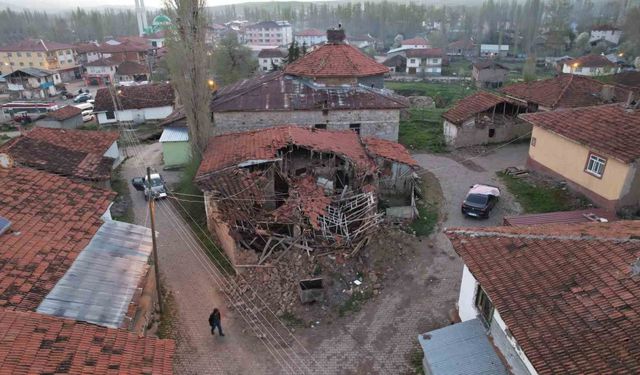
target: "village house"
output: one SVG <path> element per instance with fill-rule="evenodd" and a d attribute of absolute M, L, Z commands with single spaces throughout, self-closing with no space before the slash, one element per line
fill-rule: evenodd
<path fill-rule="evenodd" d="M 247 79 L 225 87 L 215 93 L 210 106 L 217 134 L 231 133 L 271 127 L 286 124 L 332 130 L 353 130 L 364 136 L 372 136 L 395 141 L 398 137 L 400 114 L 401 110 L 408 107 L 408 100 L 387 90 L 361 85 L 349 85 L 318 83 L 306 79 L 288 75 L 282 72 L 272 72 L 255 79 Z M 342 70 L 344 75 L 351 71 Z M 345 67 L 351 69 L 354 65 Z"/>
<path fill-rule="evenodd" d="M 293 32 L 291 24 L 287 21 L 264 21 L 252 25 L 246 26 L 244 30 L 244 40 L 247 44 L 259 47 L 270 47 L 275 48 L 281 46 L 288 46 L 293 40 Z"/>
<path fill-rule="evenodd" d="M 94 111 L 97 115 L 98 122 L 100 125 L 118 122 L 131 122 L 138 124 L 148 121 L 163 120 L 173 112 L 173 108 L 175 97 L 174 90 L 170 83 L 156 83 L 150 84 L 131 86 L 120 86 L 116 92 L 110 92 L 108 88 L 102 88 L 97 91 L 95 99 Z M 114 100 L 117 104 L 117 108 L 114 108 Z"/>
<path fill-rule="evenodd" d="M 407 65 L 407 73 L 411 74 L 428 75 L 440 75 L 443 61 L 443 50 L 438 48 L 433 48 L 431 49 L 411 49 L 406 51 Z"/>
<path fill-rule="evenodd" d="M 230 32 L 234 31 L 222 24 L 212 23 L 206 26 L 205 37 L 205 43 L 210 46 L 215 46 L 217 42 Z"/>
<path fill-rule="evenodd" d="M 427 39 L 418 37 L 407 39 L 402 41 L 400 46 L 396 48 L 391 49 L 386 53 L 387 57 L 392 57 L 396 55 L 401 55 L 405 57 L 408 50 L 417 49 L 429 49 L 432 47 L 430 42 Z"/>
<path fill-rule="evenodd" d="M 486 60 L 482 61 L 478 61 L 473 64 L 472 77 L 477 88 L 493 88 L 493 89 L 501 87 L 506 80 L 509 72 L 509 68 L 492 60 Z"/>
<path fill-rule="evenodd" d="M 341 29 L 329 29 L 327 33 L 327 43 L 318 48 L 285 67 L 284 72 L 289 75 L 305 78 L 327 85 L 340 85 L 344 84 L 353 85 L 359 84 L 377 88 L 384 88 L 384 75 L 389 71 L 387 67 L 378 63 L 355 47 L 345 43 L 345 31 Z"/>
<path fill-rule="evenodd" d="M 382 64 L 388 67 L 390 73 L 405 73 L 407 68 L 407 58 L 400 54 L 398 54 L 384 60 Z"/>
<path fill-rule="evenodd" d="M 622 102 L 627 100 L 631 91 L 627 88 L 613 84 L 607 84 L 588 77 L 569 74 L 562 74 L 556 77 L 525 83 L 521 83 L 505 86 L 501 91 L 508 97 L 526 104 L 529 112 L 554 110 L 560 108 L 568 108 L 583 107 L 618 102 Z"/>
<path fill-rule="evenodd" d="M 565 61 L 563 64 L 562 72 L 578 75 L 589 76 L 596 76 L 611 75 L 617 73 L 619 70 L 618 66 L 602 55 L 587 55 L 574 59 Z"/>
<path fill-rule="evenodd" d="M 263 49 L 258 53 L 258 57 L 259 69 L 264 72 L 277 70 L 281 69 L 284 65 L 286 61 L 287 53 L 284 49 L 276 48 L 271 49 Z"/>
<path fill-rule="evenodd" d="M 9 92 L 17 93 L 20 97 L 29 99 L 34 98 L 47 98 L 56 94 L 56 90 L 55 85 L 62 82 L 60 76 L 57 72 L 36 68 L 19 68 L 7 74 L 3 77 L 6 81 L 7 87 Z"/>
<path fill-rule="evenodd" d="M 76 60 L 79 64 L 84 66 L 86 64 L 97 60 L 101 58 L 99 51 L 100 47 L 99 43 L 95 42 L 89 42 L 87 43 L 77 43 L 73 45 L 73 48 L 76 53 Z"/>
<path fill-rule="evenodd" d="M 376 44 L 377 42 L 375 38 L 368 34 L 364 35 L 350 35 L 346 37 L 346 41 L 348 44 L 360 49 L 371 48 L 376 48 Z"/>
<path fill-rule="evenodd" d="M 124 158 L 121 154 L 117 143 L 119 132 L 90 131 L 36 127 L 20 136 L 15 138 L 0 146 L 0 152 L 7 154 L 12 157 L 17 164 L 72 178 L 99 186 L 108 187 L 110 183 L 111 171 L 121 163 Z"/>
<path fill-rule="evenodd" d="M 480 44 L 480 57 L 507 57 L 511 47 L 507 44 Z"/>
<path fill-rule="evenodd" d="M 640 297 L 638 253 L 640 221 L 618 221 L 610 223 L 566 224 L 517 227 L 456 228 L 445 230 L 455 250 L 462 258 L 464 265 L 457 307 L 460 323 L 419 335 L 418 339 L 423 349 L 425 373 L 434 375 L 472 372 L 479 373 L 524 375 L 560 373 L 566 374 L 607 373 L 633 374 L 640 371 L 640 356 L 635 349 L 640 333 L 638 328 L 640 309 L 635 301 Z"/>
<path fill-rule="evenodd" d="M 622 31 L 618 28 L 614 26 L 608 25 L 597 25 L 592 28 L 590 32 L 590 37 L 589 42 L 594 45 L 601 41 L 605 41 L 614 45 L 618 45 L 620 41 L 622 35 Z"/>
<path fill-rule="evenodd" d="M 158 125 L 163 128 L 159 141 L 162 147 L 162 156 L 165 169 L 182 166 L 186 164 L 191 160 L 192 154 L 191 146 L 189 142 L 189 131 L 186 116 L 181 106 Z"/>
<path fill-rule="evenodd" d="M 146 65 L 142 64 L 132 61 L 123 61 L 117 66 L 115 74 L 115 81 L 118 83 L 143 82 L 148 81 L 149 73 L 149 69 Z"/>
<path fill-rule="evenodd" d="M 66 105 L 54 111 L 46 113 L 43 118 L 37 120 L 35 124 L 39 127 L 66 129 L 75 129 L 83 125 L 83 121 L 82 110 L 73 106 Z"/>
<path fill-rule="evenodd" d="M 25 40 L 4 46 L 0 48 L 0 75 L 6 75 L 18 69 L 27 68 L 37 68 L 55 72 L 60 78 L 61 82 L 67 82 L 80 77 L 80 66 L 76 61 L 73 46 L 61 43 L 47 41 L 40 39 L 25 39 Z"/>
<path fill-rule="evenodd" d="M 220 135 L 211 138 L 195 178 L 196 185 L 205 193 L 205 204 L 209 229 L 214 232 L 233 265 L 238 263 L 240 249 L 258 252 L 264 261 L 272 251 L 294 247 L 319 253 L 324 249 L 353 248 L 362 243 L 377 227 L 383 216 L 378 210 L 378 201 L 393 195 L 397 204 L 391 204 L 389 213 L 410 219 L 415 216 L 414 177 L 413 168 L 416 164 L 404 147 L 394 142 L 372 138 L 361 138 L 353 131 L 333 131 L 283 126 L 242 133 Z M 397 207 L 399 196 L 405 200 Z"/>
<path fill-rule="evenodd" d="M 526 111 L 526 106 L 513 100 L 485 91 L 481 91 L 462 99 L 442 115 L 443 119 L 443 131 L 445 142 L 452 147 L 465 147 L 484 144 L 504 142 L 527 135 L 531 130 L 531 125 L 524 121 L 518 119 L 518 115 Z"/>
<path fill-rule="evenodd" d="M 107 58 L 102 58 L 85 64 L 84 66 L 86 70 L 83 77 L 86 85 L 95 85 L 104 86 L 115 82 L 116 67 L 118 66 L 118 62 L 112 60 Z"/>
<path fill-rule="evenodd" d="M 149 261 L 151 234 L 147 228 L 111 220 L 109 209 L 115 193 L 42 171 L 9 164 L 0 167 L 0 185 L 3 189 L 0 199 L 0 217 L 3 225 L 0 232 L 0 324 L 6 333 L 0 346 L 0 366 L 6 373 L 52 373 L 60 371 L 102 373 L 107 367 L 121 371 L 138 373 L 151 368 L 157 374 L 172 374 L 173 341 L 146 337 L 146 328 L 152 319 L 155 286 Z M 113 353 L 126 350 L 130 355 L 94 355 L 91 353 Z M 43 341 L 44 333 L 48 339 Z"/>
<path fill-rule="evenodd" d="M 446 48 L 446 54 L 449 56 L 453 56 L 470 58 L 478 55 L 478 51 L 477 46 L 473 41 L 466 39 L 462 39 L 449 43 Z"/>
<path fill-rule="evenodd" d="M 520 117 L 533 126 L 527 167 L 567 182 L 569 186 L 583 194 L 599 206 L 611 210 L 616 210 L 626 206 L 638 207 L 640 203 L 640 173 L 639 169 L 640 151 L 637 141 L 640 136 L 640 111 L 634 107 L 623 103 L 548 112 L 521 115 Z"/>
<path fill-rule="evenodd" d="M 326 32 L 316 29 L 310 28 L 312 29 L 306 29 L 299 32 L 295 33 L 294 37 L 299 46 L 304 46 L 302 45 L 311 46 L 317 44 L 323 43 L 327 41 Z"/>
<path fill-rule="evenodd" d="M 121 42 L 116 42 L 119 44 L 111 44 L 107 42 L 101 44 L 99 50 L 100 58 L 106 58 L 117 63 L 120 63 L 124 61 L 131 61 L 143 64 L 146 63 L 147 54 L 151 48 L 146 42 L 142 42 L 135 40 L 129 40 L 125 39 Z"/>

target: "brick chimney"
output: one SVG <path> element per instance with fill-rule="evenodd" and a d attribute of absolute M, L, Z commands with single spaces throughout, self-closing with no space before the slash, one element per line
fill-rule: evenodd
<path fill-rule="evenodd" d="M 343 44 L 346 38 L 345 32 L 340 25 L 338 29 L 328 29 L 327 32 L 327 43 L 338 44 Z"/>

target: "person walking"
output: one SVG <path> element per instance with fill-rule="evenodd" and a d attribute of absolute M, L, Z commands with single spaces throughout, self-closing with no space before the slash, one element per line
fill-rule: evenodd
<path fill-rule="evenodd" d="M 214 308 L 213 312 L 210 314 L 209 319 L 209 323 L 211 327 L 211 334 L 215 336 L 215 329 L 217 326 L 220 336 L 225 336 L 223 333 L 221 325 L 221 316 L 220 312 L 218 308 Z"/>

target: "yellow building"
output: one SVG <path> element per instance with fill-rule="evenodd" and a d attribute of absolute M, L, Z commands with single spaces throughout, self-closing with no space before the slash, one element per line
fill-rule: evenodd
<path fill-rule="evenodd" d="M 568 185 L 586 196 L 599 206 L 611 210 L 615 210 L 625 206 L 640 206 L 640 110 L 623 104 L 606 105 L 528 114 L 522 114 L 521 118 L 533 125 L 532 135 L 527 164 L 528 168 L 567 181 Z"/>
<path fill-rule="evenodd" d="M 72 45 L 55 42 L 45 41 L 41 39 L 25 39 L 23 41 L 0 47 L 0 73 L 3 75 L 10 73 L 18 69 L 30 67 L 54 71 L 60 74 L 62 81 L 69 81 L 80 77 L 80 68 L 76 61 L 74 50 Z"/>

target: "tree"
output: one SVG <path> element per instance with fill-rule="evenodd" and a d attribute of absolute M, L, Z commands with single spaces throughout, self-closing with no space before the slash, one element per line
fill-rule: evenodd
<path fill-rule="evenodd" d="M 623 26 L 623 33 L 625 41 L 623 44 L 624 50 L 623 50 L 626 55 L 636 56 L 640 55 L 640 7 L 637 6 L 632 8 L 627 12 L 625 20 Z"/>
<path fill-rule="evenodd" d="M 536 61 L 535 56 L 529 56 L 526 61 L 523 67 L 523 78 L 525 82 L 528 82 L 535 81 L 537 77 L 536 74 Z"/>
<path fill-rule="evenodd" d="M 300 49 L 298 44 L 296 41 L 292 41 L 288 48 L 288 52 L 287 61 L 288 63 L 292 63 L 300 57 Z"/>
<path fill-rule="evenodd" d="M 239 43 L 236 34 L 230 32 L 221 40 L 217 48 L 213 52 L 213 63 L 215 75 L 221 85 L 226 85 L 248 77 L 256 71 L 258 67 L 257 61 L 252 58 L 251 50 L 247 47 Z"/>
<path fill-rule="evenodd" d="M 574 42 L 574 49 L 578 55 L 582 55 L 588 49 L 590 36 L 589 32 L 581 32 L 576 38 Z"/>
<path fill-rule="evenodd" d="M 206 148 L 209 137 L 213 130 L 210 119 L 209 104 L 211 96 L 209 81 L 208 62 L 205 45 L 205 28 L 206 24 L 205 11 L 205 0 L 165 0 L 169 15 L 175 24 L 169 30 L 169 37 L 166 38 L 168 47 L 168 64 L 173 84 L 177 91 L 185 112 L 187 119 L 192 147 L 195 157 L 199 159 Z"/>

